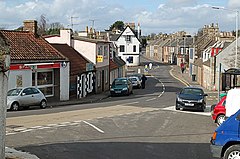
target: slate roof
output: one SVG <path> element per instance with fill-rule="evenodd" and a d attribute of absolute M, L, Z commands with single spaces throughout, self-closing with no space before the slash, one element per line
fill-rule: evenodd
<path fill-rule="evenodd" d="M 59 52 L 53 47 L 44 39 L 42 37 L 38 36 L 31 32 L 23 31 L 18 31 L 0 30 L 0 36 L 5 38 L 9 41 L 10 49 L 11 63 L 26 63 L 47 62 L 54 62 L 67 61 L 68 59 Z"/>
<path fill-rule="evenodd" d="M 65 56 L 69 59 L 70 63 L 70 75 L 77 75 L 83 72 L 86 72 L 86 63 L 91 63 L 83 56 L 77 51 L 73 48 L 66 44 L 50 44 Z"/>
<path fill-rule="evenodd" d="M 140 39 L 138 38 L 135 31 L 128 25 L 127 25 L 123 31 L 119 34 L 113 35 L 110 36 L 110 41 L 118 41 L 118 40 L 126 30 L 128 28 L 131 30 L 140 43 L 141 43 Z"/>

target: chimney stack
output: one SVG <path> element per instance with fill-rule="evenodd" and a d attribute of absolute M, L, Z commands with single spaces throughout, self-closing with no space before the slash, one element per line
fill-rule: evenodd
<path fill-rule="evenodd" d="M 32 32 L 35 34 L 37 34 L 37 21 L 35 20 L 26 20 L 22 23 L 24 23 L 23 30 L 23 31 L 27 31 Z"/>

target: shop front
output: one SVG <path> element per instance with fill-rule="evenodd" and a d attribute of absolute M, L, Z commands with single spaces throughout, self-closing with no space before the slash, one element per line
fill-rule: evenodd
<path fill-rule="evenodd" d="M 40 89 L 49 100 L 53 99 L 54 100 L 69 100 L 69 68 L 67 64 L 63 65 L 62 63 L 55 62 L 57 63 L 45 63 L 23 64 L 14 64 L 10 66 L 9 82 L 8 87 L 9 89 L 13 88 L 20 87 L 34 86 Z"/>

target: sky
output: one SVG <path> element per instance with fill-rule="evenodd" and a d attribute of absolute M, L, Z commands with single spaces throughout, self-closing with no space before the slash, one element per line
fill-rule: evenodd
<path fill-rule="evenodd" d="M 109 28 L 116 21 L 130 22 L 139 23 L 142 31 L 142 35 L 148 35 L 152 33 L 174 33 L 178 31 L 185 31 L 190 34 L 194 34 L 205 25 L 210 25 L 213 23 L 218 23 L 220 31 L 231 31 L 236 30 L 236 14 L 239 9 L 240 12 L 240 0 L 120 0 L 43 0 L 0 0 L 0 28 L 9 29 L 15 29 L 23 25 L 23 20 L 40 20 L 41 15 L 45 16 L 48 24 L 58 22 L 62 24 L 67 28 L 71 28 L 72 24 L 75 31 L 81 31 L 85 30 L 86 26 L 93 27 L 98 31 L 103 31 Z M 217 10 L 212 8 L 212 6 L 216 6 L 226 8 Z"/>

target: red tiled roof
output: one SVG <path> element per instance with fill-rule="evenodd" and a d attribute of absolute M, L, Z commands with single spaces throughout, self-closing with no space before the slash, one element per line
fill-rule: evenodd
<path fill-rule="evenodd" d="M 44 39 L 41 37 L 35 36 L 32 32 L 20 31 L 14 31 L 0 30 L 0 36 L 2 36 L 8 40 L 10 45 L 10 48 L 11 62 L 14 63 L 32 62 L 47 62 L 52 61 L 50 62 L 59 61 L 65 61 L 68 59 L 65 57 L 53 47 Z"/>
<path fill-rule="evenodd" d="M 111 58 L 110 60 L 110 71 L 114 70 L 118 68 L 118 66 Z"/>
<path fill-rule="evenodd" d="M 70 63 L 70 74 L 72 75 L 76 75 L 83 72 L 86 72 L 86 63 L 91 63 L 78 52 L 73 48 L 69 46 L 66 44 L 50 44 L 65 56 L 69 59 Z"/>

